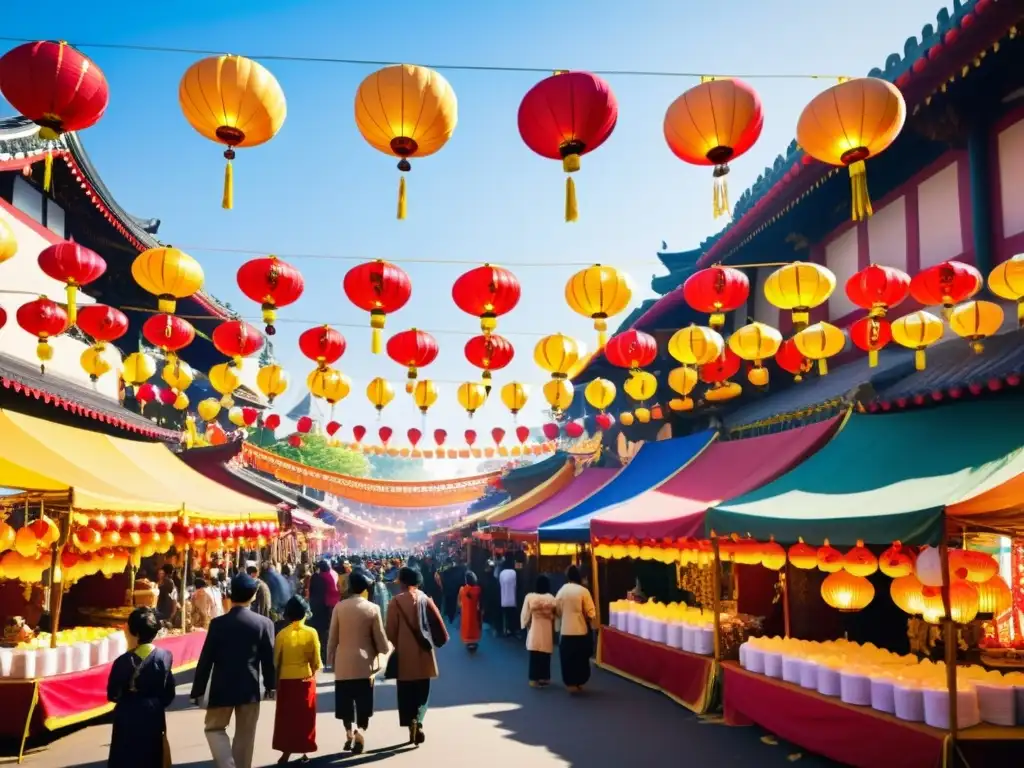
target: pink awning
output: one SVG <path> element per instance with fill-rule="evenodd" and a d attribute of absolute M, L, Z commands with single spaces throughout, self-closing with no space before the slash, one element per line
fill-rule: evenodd
<path fill-rule="evenodd" d="M 511 531 L 523 533 L 536 533 L 540 525 L 570 509 L 594 493 L 614 477 L 618 470 L 601 468 L 587 468 L 566 487 L 540 504 L 514 517 L 497 524 Z"/>
<path fill-rule="evenodd" d="M 831 439 L 844 417 L 839 415 L 829 420 L 769 435 L 713 443 L 681 471 L 663 484 L 593 518 L 591 522 L 591 536 L 597 538 L 623 538 L 652 539 L 702 536 L 704 515 L 707 509 L 723 501 L 745 494 L 777 478 L 815 452 Z"/>

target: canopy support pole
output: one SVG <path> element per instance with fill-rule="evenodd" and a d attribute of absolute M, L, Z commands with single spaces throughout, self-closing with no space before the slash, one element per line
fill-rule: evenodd
<path fill-rule="evenodd" d="M 949 728 L 947 765 L 955 765 L 956 755 L 959 751 L 958 742 L 958 709 L 956 660 L 958 639 L 957 627 L 952 619 L 950 595 L 950 587 L 951 583 L 947 535 L 944 529 L 939 547 L 942 582 L 941 593 L 944 609 L 944 643 L 947 684 L 949 700 Z"/>
<path fill-rule="evenodd" d="M 713 556 L 712 591 L 713 629 L 714 659 L 716 668 L 721 659 L 721 630 L 720 621 L 721 599 L 721 566 L 719 541 L 717 536 L 711 536 Z"/>
<path fill-rule="evenodd" d="M 58 540 L 51 547 L 51 564 L 49 601 L 51 624 L 50 633 L 50 648 L 57 648 L 57 643 L 64 589 L 64 577 L 62 572 L 59 579 L 54 577 L 58 571 L 63 571 L 60 567 L 63 550 L 68 540 L 70 532 L 72 509 L 69 502 L 69 507 L 67 513 L 60 516 Z M 40 500 L 40 520 L 44 515 L 44 502 Z"/>
<path fill-rule="evenodd" d="M 181 624 L 182 633 L 188 632 L 187 617 L 187 591 L 191 568 L 191 548 L 190 544 L 186 544 L 183 552 L 182 573 L 182 584 L 179 597 L 180 602 Z"/>
<path fill-rule="evenodd" d="M 592 578 L 593 594 L 593 599 L 595 607 L 595 619 L 596 645 L 595 654 L 597 662 L 600 663 L 601 659 L 601 634 L 602 624 L 601 617 L 602 613 L 601 608 L 598 564 L 593 545 L 590 548 L 590 561 Z"/>
<path fill-rule="evenodd" d="M 787 639 L 791 637 L 791 624 L 790 601 L 788 578 L 788 561 L 779 572 L 781 588 L 781 595 L 783 604 L 784 622 L 784 635 Z"/>

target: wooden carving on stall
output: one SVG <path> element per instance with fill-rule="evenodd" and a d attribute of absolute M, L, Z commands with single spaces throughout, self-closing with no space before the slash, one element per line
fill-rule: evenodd
<path fill-rule="evenodd" d="M 617 456 L 622 465 L 625 466 L 634 458 L 646 441 L 645 440 L 633 441 L 628 440 L 621 431 L 617 436 Z M 659 430 L 654 441 L 660 441 L 667 440 L 672 438 L 672 431 L 671 424 L 666 423 Z"/>

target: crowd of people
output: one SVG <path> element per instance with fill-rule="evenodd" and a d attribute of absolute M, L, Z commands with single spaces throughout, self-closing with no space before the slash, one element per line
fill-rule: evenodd
<path fill-rule="evenodd" d="M 233 568 L 216 565 L 195 576 L 187 605 L 194 625 L 207 630 L 189 698 L 205 710 L 205 733 L 217 768 L 251 768 L 261 701 L 276 698 L 273 747 L 281 752 L 280 763 L 316 752 L 316 675 L 325 668 L 334 672 L 335 716 L 345 726 L 345 751 L 359 755 L 365 748 L 366 733 L 374 712 L 374 684 L 381 679 L 395 680 L 399 721 L 414 746 L 422 743 L 432 680 L 439 676 L 435 651 L 449 641 L 449 627 L 455 628 L 469 653 L 478 653 L 487 628 L 506 641 L 526 635 L 529 685 L 543 688 L 551 683 L 551 661 L 557 637 L 563 683 L 570 692 L 579 692 L 589 679 L 596 607 L 576 565 L 566 570 L 566 583 L 552 596 L 549 576 L 540 575 L 527 593 L 512 554 L 488 566 L 482 579 L 455 556 L 438 567 L 434 555 L 415 556 L 404 553 L 372 553 L 320 560 L 316 565 L 287 563 Z M 171 654 L 153 645 L 163 621 L 173 620 L 180 582 L 172 565 L 158 576 L 163 597 L 156 609 L 136 607 L 126 626 L 133 647 L 112 665 L 107 696 L 116 704 L 109 765 L 148 768 L 170 764 L 164 712 L 175 696 Z M 234 719 L 233 739 L 226 731 Z"/>

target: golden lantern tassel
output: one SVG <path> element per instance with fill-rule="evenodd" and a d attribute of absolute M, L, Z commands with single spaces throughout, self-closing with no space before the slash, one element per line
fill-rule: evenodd
<path fill-rule="evenodd" d="M 849 172 L 851 181 L 852 211 L 852 220 L 857 221 L 864 220 L 873 215 L 873 210 L 868 190 L 866 174 L 866 166 L 864 160 L 859 160 L 852 163 L 849 167 Z"/>
<path fill-rule="evenodd" d="M 567 176 L 566 181 L 565 218 L 565 222 L 576 222 L 578 219 L 578 206 L 574 181 L 571 176 Z"/>
<path fill-rule="evenodd" d="M 397 210 L 397 219 L 402 220 L 406 219 L 407 211 L 407 198 L 406 183 L 404 175 L 400 177 Z"/>
<path fill-rule="evenodd" d="M 818 370 L 820 376 L 824 376 L 828 374 L 828 366 L 826 358 L 822 358 L 818 360 Z"/>
<path fill-rule="evenodd" d="M 380 354 L 382 351 L 382 332 L 384 328 L 386 316 L 385 313 L 376 310 L 371 312 L 371 326 L 372 330 L 371 347 L 372 354 Z"/>
<path fill-rule="evenodd" d="M 51 190 L 53 170 L 53 155 L 52 151 L 48 150 L 45 155 L 44 164 L 44 169 L 43 188 L 45 192 L 49 192 Z"/>
<path fill-rule="evenodd" d="M 713 202 L 713 218 L 717 219 L 723 216 L 729 216 L 730 212 L 730 207 L 728 195 L 728 187 L 726 177 L 722 175 L 714 177 Z"/>
<path fill-rule="evenodd" d="M 869 366 L 871 368 L 877 367 L 878 363 L 878 350 L 871 349 L 868 354 Z"/>
<path fill-rule="evenodd" d="M 920 371 L 925 370 L 926 366 L 926 353 L 924 349 L 919 349 L 915 351 L 915 369 Z"/>
<path fill-rule="evenodd" d="M 233 210 L 233 167 L 232 160 L 234 156 L 234 152 L 230 150 L 224 154 L 227 159 L 225 168 L 222 204 L 222 208 L 226 210 Z M 227 153 L 230 152 L 230 157 Z"/>
<path fill-rule="evenodd" d="M 594 327 L 598 332 L 598 348 L 601 349 L 605 347 L 607 342 L 607 322 L 604 318 L 595 319 Z"/>
<path fill-rule="evenodd" d="M 68 328 L 77 324 L 77 305 L 76 301 L 77 291 L 77 285 L 68 283 L 66 286 L 67 312 L 68 320 Z"/>
<path fill-rule="evenodd" d="M 1018 326 L 1024 328 L 1024 299 L 1018 299 L 1017 304 L 1017 312 Z"/>

